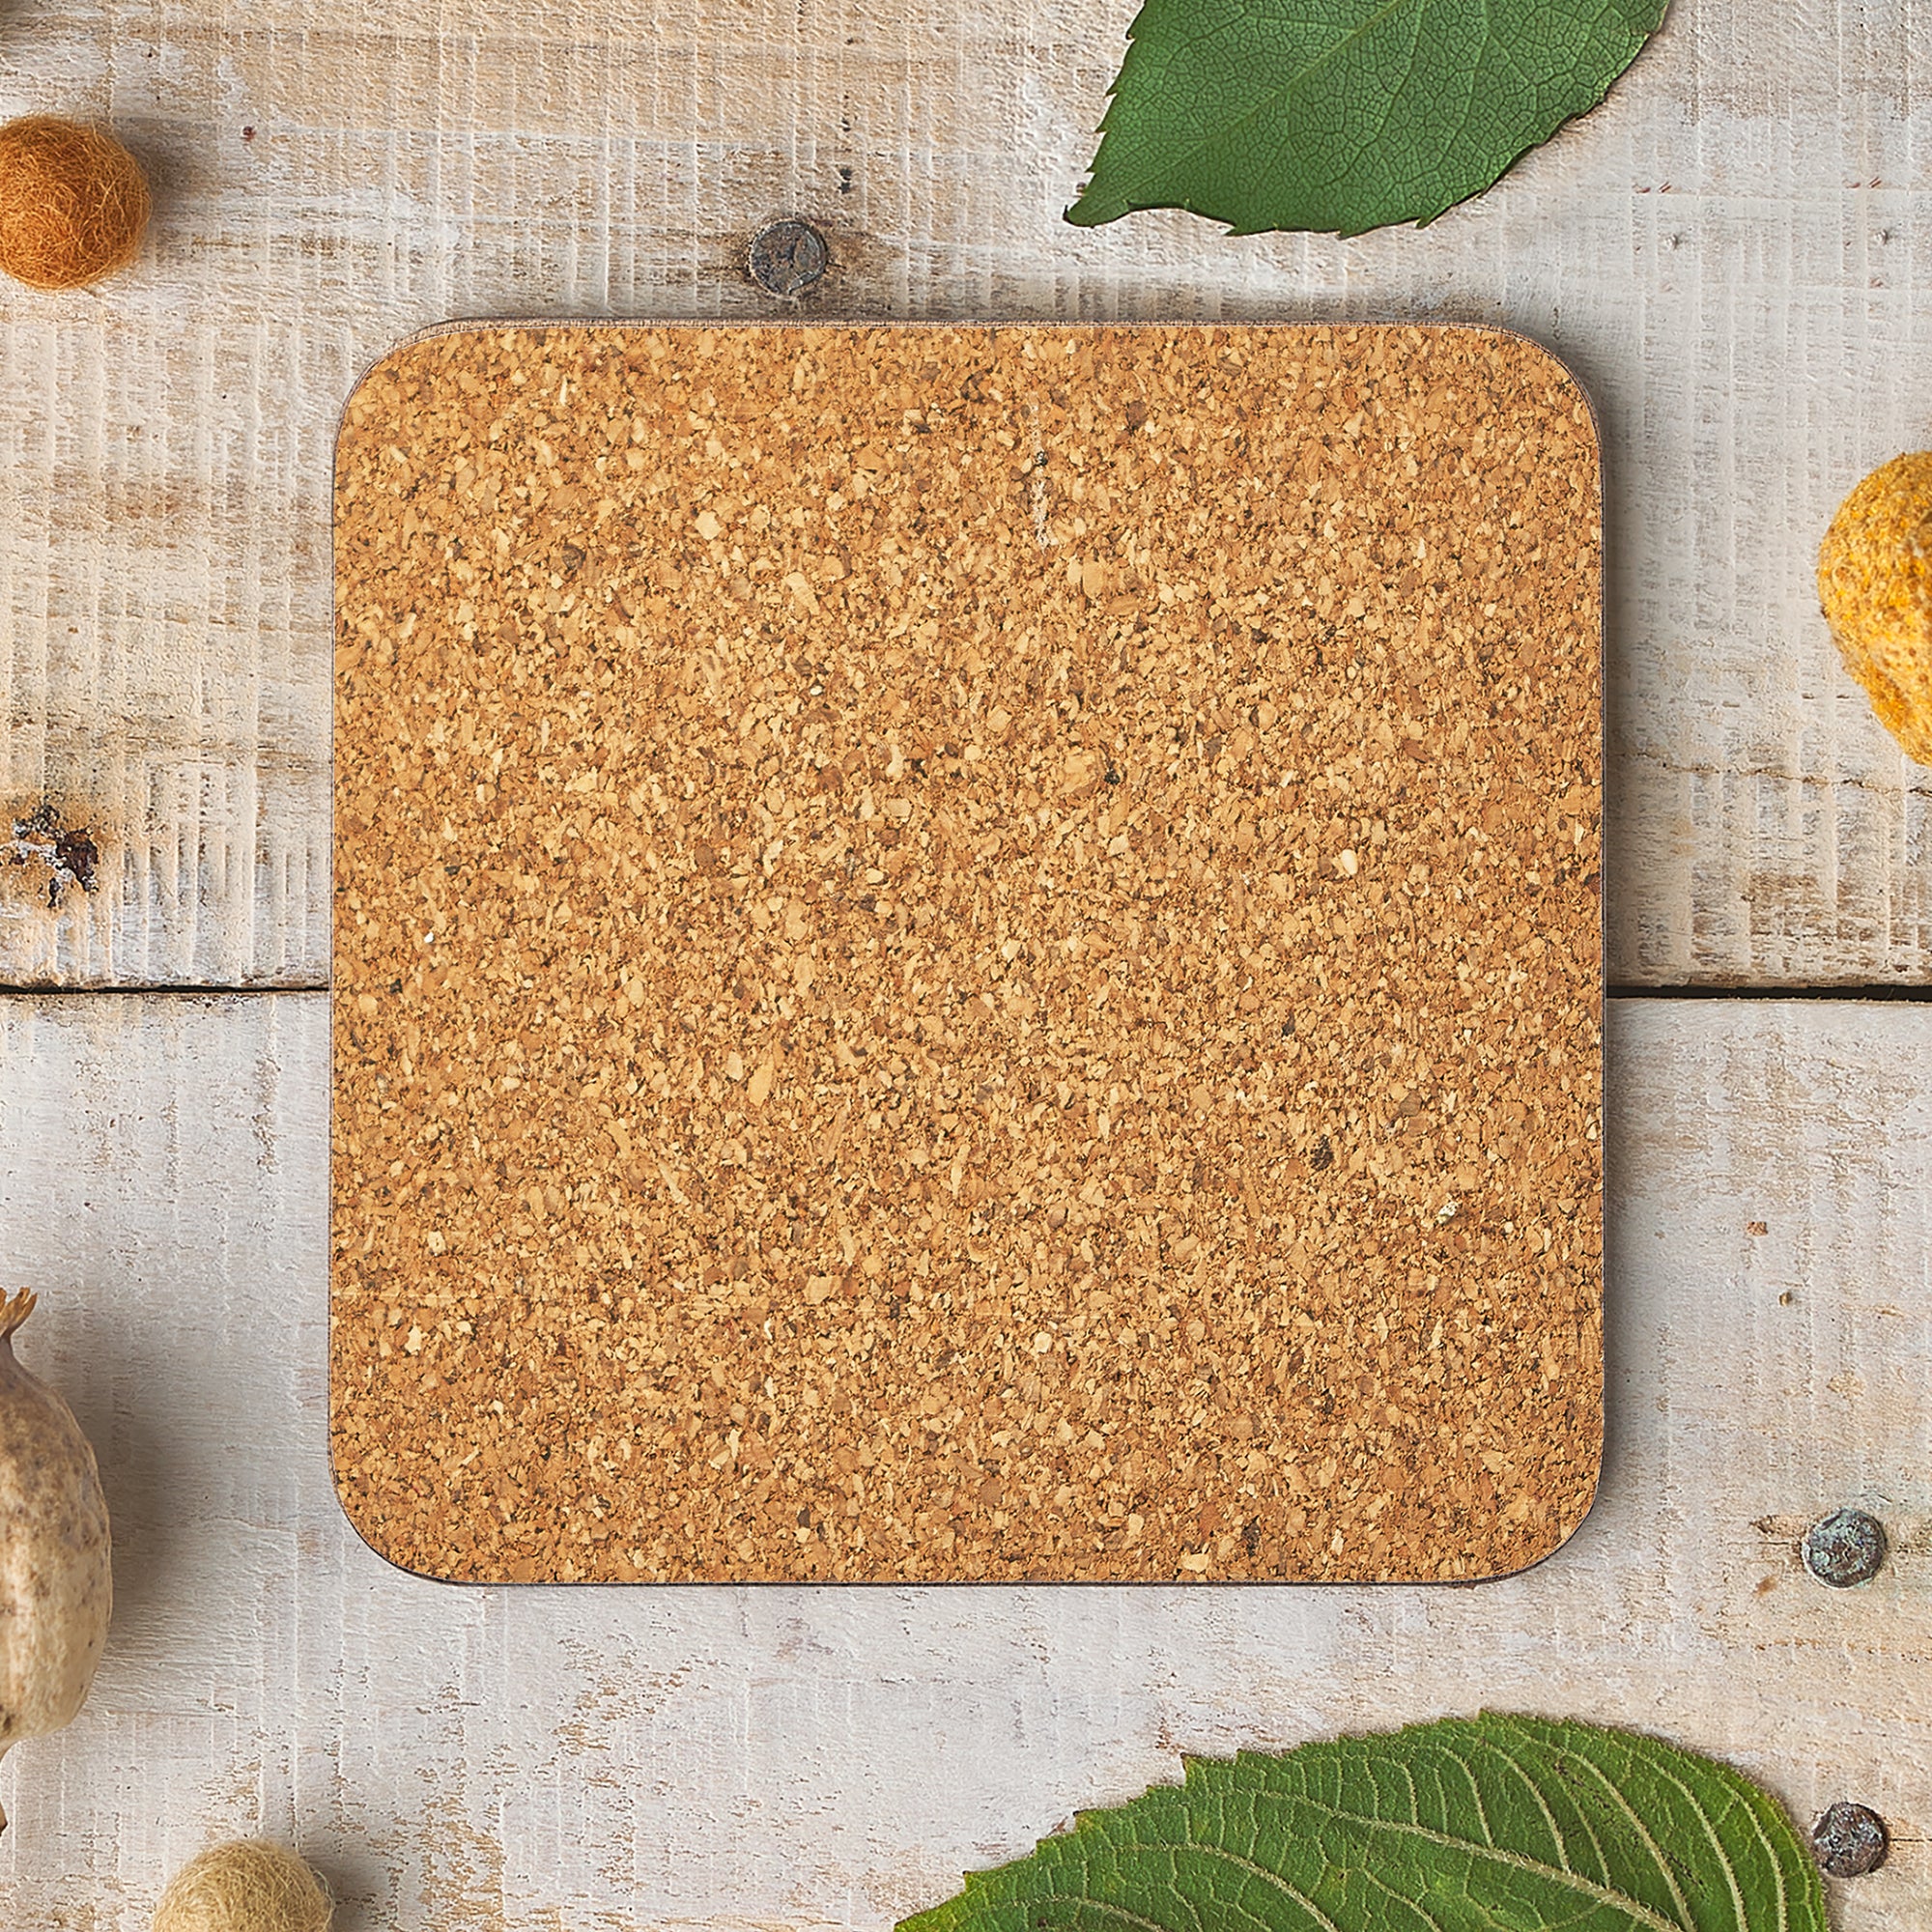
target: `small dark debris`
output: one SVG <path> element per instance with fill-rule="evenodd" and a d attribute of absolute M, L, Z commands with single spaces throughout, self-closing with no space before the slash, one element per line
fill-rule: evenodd
<path fill-rule="evenodd" d="M 65 871 L 83 892 L 91 893 L 95 887 L 99 858 L 98 845 L 89 834 L 80 830 L 64 830 L 55 838 L 56 867 Z"/>
<path fill-rule="evenodd" d="M 854 180 L 854 169 L 848 165 L 841 165 L 838 169 L 839 182 L 838 192 L 843 194 L 851 192 Z"/>
<path fill-rule="evenodd" d="M 96 888 L 100 855 L 97 841 L 89 830 L 66 827 L 51 803 L 44 800 L 31 815 L 14 820 L 11 840 L 0 846 L 0 862 L 16 867 L 43 864 L 50 870 L 46 900 L 50 908 L 58 908 L 64 889 L 71 885 L 90 895 Z"/>
<path fill-rule="evenodd" d="M 1247 1553 L 1252 1556 L 1258 1551 L 1261 1535 L 1260 1521 L 1251 1520 L 1244 1526 L 1241 1532 L 1240 1539 Z"/>
<path fill-rule="evenodd" d="M 242 131 L 242 137 L 244 143 L 253 141 L 257 132 L 253 126 L 246 126 Z"/>
<path fill-rule="evenodd" d="M 1116 785 L 1122 781 L 1122 775 L 1114 767 L 1110 765 L 1105 775 L 1105 782 L 1111 785 Z"/>
<path fill-rule="evenodd" d="M 1311 1153 L 1309 1163 L 1312 1172 L 1321 1172 L 1334 1165 L 1335 1155 L 1331 1141 L 1327 1136 L 1323 1136 L 1318 1143 Z"/>
<path fill-rule="evenodd" d="M 1147 421 L 1151 412 L 1148 404 L 1142 400 L 1136 399 L 1126 403 L 1124 411 L 1124 419 L 1129 430 L 1138 429 Z"/>
<path fill-rule="evenodd" d="M 1889 1833 L 1882 1818 L 1867 1805 L 1840 1801 L 1832 1804 L 1813 1825 L 1811 1835 L 1812 1852 L 1823 1871 L 1832 1877 L 1846 1878 L 1865 1875 L 1881 1867 L 1889 1853 Z"/>
<path fill-rule="evenodd" d="M 1294 1037 L 1296 1030 L 1296 1023 L 1294 1018 L 1292 1014 L 1283 1021 L 1280 1030 L 1281 1037 L 1285 1038 Z"/>
<path fill-rule="evenodd" d="M 586 552 L 577 544 L 566 541 L 561 547 L 561 554 L 565 575 L 575 575 L 586 559 Z"/>
<path fill-rule="evenodd" d="M 822 279 L 830 265 L 829 245 L 816 228 L 802 220 L 790 218 L 769 224 L 757 233 L 750 245 L 749 268 L 753 279 L 766 292 L 781 298 L 793 298 Z"/>

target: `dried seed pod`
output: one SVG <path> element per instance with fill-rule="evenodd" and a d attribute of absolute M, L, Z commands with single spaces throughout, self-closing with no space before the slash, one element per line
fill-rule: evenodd
<path fill-rule="evenodd" d="M 1913 759 L 1932 765 L 1932 451 L 1897 456 L 1861 481 L 1838 508 L 1821 548 L 1817 576 L 1821 607 L 1848 670 L 1864 688 L 1880 720 Z"/>
<path fill-rule="evenodd" d="M 10 1298 L 0 1291 L 0 1755 L 22 1738 L 44 1735 L 67 1725 L 82 1707 L 102 1650 L 112 1607 L 109 1521 L 94 1453 L 64 1400 L 22 1368 L 14 1355 L 13 1337 L 36 1305 L 30 1292 Z"/>

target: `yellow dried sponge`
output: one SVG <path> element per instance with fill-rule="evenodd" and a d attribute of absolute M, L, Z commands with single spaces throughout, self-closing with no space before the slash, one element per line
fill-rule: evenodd
<path fill-rule="evenodd" d="M 262 1841 L 235 1841 L 215 1846 L 193 1859 L 170 1883 L 156 1912 L 152 1932 L 327 1932 L 332 1910 L 327 1894 L 307 1865 L 291 1850 Z"/>
<path fill-rule="evenodd" d="M 36 115 L 0 126 L 0 270 L 42 291 L 87 287 L 125 267 L 135 255 L 150 215 L 152 198 L 134 156 L 109 135 L 69 121 Z"/>
<path fill-rule="evenodd" d="M 1868 693 L 1878 717 L 1914 759 L 1932 766 L 1932 452 L 1916 452 L 1895 458 L 1862 480 L 1839 506 L 1822 545 L 1818 564 L 1818 591 L 1824 613 L 1848 669 Z"/>

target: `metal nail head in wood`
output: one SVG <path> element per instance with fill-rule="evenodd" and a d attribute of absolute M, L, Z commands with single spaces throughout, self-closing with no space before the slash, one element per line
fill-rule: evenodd
<path fill-rule="evenodd" d="M 1882 1524 L 1870 1515 L 1855 1509 L 1841 1509 L 1818 1520 L 1806 1532 L 1801 1548 L 1804 1568 L 1819 1581 L 1834 1588 L 1850 1587 L 1870 1580 L 1885 1564 L 1889 1544 Z"/>
<path fill-rule="evenodd" d="M 1831 1805 L 1813 1825 L 1811 1839 L 1814 1856 L 1825 1874 L 1841 1878 L 1861 1876 L 1876 1870 L 1885 1862 L 1889 1850 L 1889 1833 L 1882 1818 L 1866 1805 L 1839 1801 Z"/>
<path fill-rule="evenodd" d="M 776 297 L 790 299 L 822 279 L 830 264 L 829 246 L 821 233 L 808 222 L 792 217 L 766 225 L 752 241 L 749 257 L 749 271 L 760 287 Z"/>

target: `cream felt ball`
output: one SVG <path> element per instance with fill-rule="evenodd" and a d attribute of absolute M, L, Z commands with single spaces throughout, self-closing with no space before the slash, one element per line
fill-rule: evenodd
<path fill-rule="evenodd" d="M 234 1841 L 210 1848 L 191 1861 L 169 1884 L 156 1912 L 152 1932 L 327 1932 L 332 1909 L 327 1890 L 302 1860 L 288 1848 L 262 1841 Z"/>

